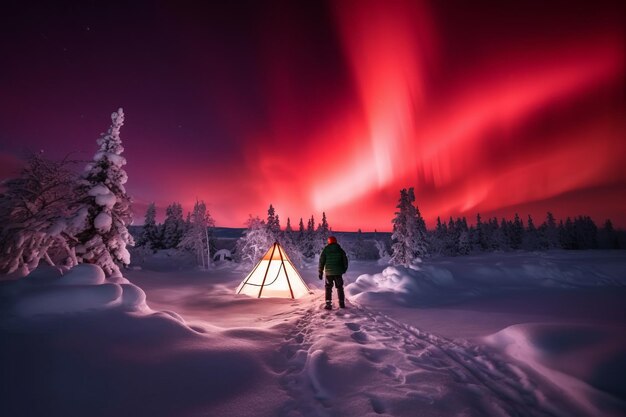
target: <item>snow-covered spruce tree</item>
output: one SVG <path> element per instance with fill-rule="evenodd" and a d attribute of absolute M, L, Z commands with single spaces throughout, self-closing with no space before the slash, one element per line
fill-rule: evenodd
<path fill-rule="evenodd" d="M 356 239 L 352 248 L 352 253 L 355 259 L 366 259 L 367 251 L 365 243 L 363 236 L 362 230 L 360 228 L 357 230 Z"/>
<path fill-rule="evenodd" d="M 524 237 L 524 226 L 522 221 L 517 213 L 515 213 L 514 221 L 513 221 L 509 236 L 512 249 L 521 249 Z"/>
<path fill-rule="evenodd" d="M 283 246 L 289 257 L 296 266 L 301 267 L 303 266 L 303 257 L 299 247 L 297 239 L 298 235 L 293 229 L 291 225 L 290 218 L 288 217 L 285 229 L 281 234 L 280 242 L 282 246 Z"/>
<path fill-rule="evenodd" d="M 457 255 L 466 255 L 470 253 L 471 249 L 470 235 L 470 231 L 468 227 L 467 221 L 465 217 L 461 218 L 457 218 L 455 222 L 456 233 L 458 241 L 456 245 L 457 251 Z"/>
<path fill-rule="evenodd" d="M 204 268 L 208 268 L 211 262 L 210 251 L 210 239 L 215 223 L 210 214 L 207 210 L 204 201 L 200 200 L 195 203 L 193 211 L 190 217 L 190 225 L 183 236 L 178 246 L 181 249 L 190 251 L 195 253 L 199 264 Z"/>
<path fill-rule="evenodd" d="M 120 137 L 120 130 L 124 122 L 124 114 L 122 108 L 111 114 L 112 124 L 107 133 L 102 135 L 98 140 L 99 150 L 94 156 L 93 161 L 88 164 L 78 186 L 80 197 L 78 204 L 79 211 L 86 215 L 86 219 L 83 230 L 76 236 L 80 243 L 76 248 L 77 254 L 81 260 L 99 265 L 107 275 L 119 274 L 119 265 L 126 265 L 130 263 L 130 255 L 127 249 L 128 245 L 134 245 L 134 241 L 127 228 L 132 222 L 131 199 L 127 194 L 124 186 L 128 178 L 123 168 L 127 160 L 121 156 L 124 150 Z"/>
<path fill-rule="evenodd" d="M 258 217 L 254 217 L 250 216 L 246 223 L 247 228 L 242 237 L 237 241 L 235 251 L 236 259 L 243 264 L 248 265 L 255 265 L 274 242 L 273 236 L 269 232 L 265 222 Z"/>
<path fill-rule="evenodd" d="M 411 233 L 408 229 L 408 216 L 410 203 L 407 190 L 403 188 L 400 192 L 400 197 L 397 207 L 398 211 L 395 213 L 395 217 L 392 221 L 393 225 L 392 244 L 392 250 L 391 263 L 398 264 L 409 266 L 413 259 L 412 241 L 410 237 Z"/>
<path fill-rule="evenodd" d="M 416 223 L 416 227 L 417 233 L 415 239 L 415 244 L 414 248 L 416 256 L 421 257 L 425 257 L 430 253 L 430 249 L 428 245 L 428 233 L 425 222 L 424 218 L 422 216 L 418 206 L 415 203 L 414 210 L 414 218 Z M 409 193 L 414 203 L 415 198 L 413 188 L 409 188 Z"/>
<path fill-rule="evenodd" d="M 274 207 L 270 204 L 267 217 L 266 227 L 268 231 L 275 241 L 280 237 L 281 232 L 280 227 L 280 223 L 278 214 L 276 214 Z"/>
<path fill-rule="evenodd" d="M 542 243 L 542 247 L 549 249 L 553 249 L 560 246 L 559 237 L 559 232 L 556 221 L 553 214 L 549 211 L 546 216 L 546 220 L 540 227 L 540 234 Z"/>
<path fill-rule="evenodd" d="M 19 177 L 4 182 L 5 192 L 0 195 L 0 272 L 9 273 L 19 270 L 24 275 L 36 268 L 42 258 L 51 265 L 55 264 L 53 257 L 71 266 L 77 263 L 73 248 L 75 242 L 76 224 L 69 208 L 72 201 L 76 198 L 74 184 L 76 177 L 68 165 L 72 164 L 66 160 L 58 162 L 45 159 L 41 153 L 29 155 Z"/>
<path fill-rule="evenodd" d="M 317 239 L 323 244 L 321 245 L 325 245 L 327 240 L 330 235 L 330 229 L 326 216 L 325 212 L 323 212 L 322 215 L 322 220 L 317 229 Z"/>
<path fill-rule="evenodd" d="M 181 203 L 174 202 L 166 208 L 166 217 L 163 224 L 163 247 L 166 249 L 173 248 L 177 248 L 185 232 L 185 222 L 183 218 L 183 211 Z"/>
<path fill-rule="evenodd" d="M 316 250 L 316 243 L 315 245 L 316 237 L 314 216 L 312 215 L 310 219 L 308 220 L 306 229 L 304 233 L 303 239 L 301 245 L 303 255 L 307 258 L 311 258 L 315 256 Z"/>
<path fill-rule="evenodd" d="M 530 215 L 528 215 L 527 227 L 523 237 L 522 247 L 526 250 L 534 251 L 535 250 L 539 250 L 541 247 L 540 235 L 538 230 L 534 225 L 534 221 Z"/>
<path fill-rule="evenodd" d="M 287 234 L 292 234 L 294 232 L 292 227 L 291 224 L 290 219 L 288 216 L 286 226 L 284 231 L 286 235 Z"/>
<path fill-rule="evenodd" d="M 142 229 L 142 233 L 136 246 L 142 246 L 154 251 L 161 248 L 162 244 L 159 228 L 156 222 L 156 210 L 155 203 L 153 202 L 148 205 L 145 216 L 144 224 Z"/>
<path fill-rule="evenodd" d="M 306 232 L 302 218 L 300 218 L 298 230 L 296 234 L 296 236 L 294 240 L 298 247 L 301 252 L 303 252 L 304 248 L 304 244 L 303 243 L 305 239 L 305 236 Z"/>
<path fill-rule="evenodd" d="M 488 237 L 488 224 L 483 223 L 479 212 L 476 217 L 475 242 L 476 249 L 481 251 L 485 251 L 488 249 L 488 245 L 487 241 Z"/>
<path fill-rule="evenodd" d="M 398 210 L 395 217 L 392 221 L 393 225 L 391 263 L 407 266 L 411 265 L 416 258 L 427 254 L 427 240 L 425 223 L 418 210 L 413 204 L 415 197 L 413 188 L 400 190 L 400 198 L 397 206 Z"/>
<path fill-rule="evenodd" d="M 617 232 L 614 228 L 611 220 L 607 219 L 604 224 L 602 228 L 598 231 L 598 235 L 599 247 L 603 249 L 620 249 L 619 240 L 619 236 Z"/>
<path fill-rule="evenodd" d="M 431 237 L 430 242 L 430 249 L 433 254 L 441 255 L 445 253 L 445 243 L 447 235 L 447 227 L 445 222 L 442 223 L 440 217 L 438 216 L 435 230 Z"/>

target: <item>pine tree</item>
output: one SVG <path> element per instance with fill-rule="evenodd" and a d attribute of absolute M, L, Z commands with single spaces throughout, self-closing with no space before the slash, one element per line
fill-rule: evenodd
<path fill-rule="evenodd" d="M 539 232 L 534 225 L 531 215 L 528 215 L 528 219 L 527 226 L 523 239 L 523 243 L 522 245 L 524 249 L 533 251 L 540 249 L 541 245 L 540 239 Z"/>
<path fill-rule="evenodd" d="M 573 229 L 574 235 L 574 249 L 593 249 L 597 248 L 597 227 L 593 221 L 589 216 L 578 216 L 574 221 Z"/>
<path fill-rule="evenodd" d="M 166 208 L 166 217 L 163 224 L 163 247 L 167 249 L 179 247 L 178 246 L 185 232 L 185 222 L 183 219 L 183 211 L 181 203 L 174 202 Z"/>
<path fill-rule="evenodd" d="M 616 232 L 610 219 L 607 219 L 599 232 L 599 247 L 605 249 L 618 249 L 620 248 L 618 236 L 617 232 Z"/>
<path fill-rule="evenodd" d="M 471 244 L 469 236 L 469 229 L 465 218 L 458 218 L 455 222 L 455 226 L 456 246 L 456 255 L 466 255 L 470 253 L 471 249 Z"/>
<path fill-rule="evenodd" d="M 353 254 L 355 259 L 365 259 L 366 252 L 365 245 L 363 237 L 362 230 L 359 228 L 357 232 L 356 241 L 354 245 Z"/>
<path fill-rule="evenodd" d="M 517 213 L 515 213 L 514 222 L 513 220 L 512 226 L 510 230 L 510 237 L 511 247 L 514 249 L 521 249 L 524 235 L 524 226 L 522 221 Z"/>
<path fill-rule="evenodd" d="M 542 240 L 544 241 L 543 246 L 549 249 L 556 248 L 560 246 L 559 237 L 559 233 L 556 221 L 552 213 L 548 212 L 544 223 L 541 228 Z"/>
<path fill-rule="evenodd" d="M 476 245 L 479 250 L 484 251 L 488 249 L 487 239 L 486 224 L 483 223 L 480 215 L 478 212 L 477 216 L 476 229 Z"/>
<path fill-rule="evenodd" d="M 325 245 L 325 243 L 330 235 L 330 228 L 328 223 L 327 220 L 325 212 L 323 212 L 322 216 L 322 220 L 317 229 L 317 239 L 324 243 Z"/>
<path fill-rule="evenodd" d="M 122 108 L 111 114 L 112 124 L 107 133 L 102 135 L 98 140 L 99 150 L 95 155 L 92 163 L 88 164 L 78 187 L 78 191 L 81 196 L 79 203 L 79 210 L 86 212 L 86 220 L 82 232 L 77 235 L 80 244 L 76 248 L 77 255 L 84 260 L 101 266 L 107 275 L 119 274 L 119 264 L 126 265 L 130 264 L 130 255 L 126 247 L 134 245 L 134 241 L 126 227 L 132 223 L 131 200 L 127 194 L 124 185 L 127 181 L 127 175 L 123 168 L 126 163 L 125 158 L 121 156 L 124 150 L 119 134 L 121 128 L 124 123 L 124 114 Z"/>
<path fill-rule="evenodd" d="M 446 224 L 441 222 L 441 218 L 438 216 L 435 230 L 432 236 L 431 241 L 430 247 L 433 254 L 441 255 L 445 253 L 445 244 L 447 233 L 447 229 Z"/>
<path fill-rule="evenodd" d="M 496 251 L 506 250 L 508 248 L 508 244 L 504 229 L 500 226 L 496 217 L 494 217 L 490 222 L 491 238 L 490 236 L 489 245 L 490 249 Z M 503 224 L 505 224 L 504 219 L 503 220 Z"/>
<path fill-rule="evenodd" d="M 137 245 L 138 246 L 144 246 L 152 250 L 156 250 L 160 248 L 162 243 L 160 239 L 160 232 L 158 227 L 156 223 L 156 210 L 155 203 L 153 202 L 148 205 L 148 207 L 145 216 L 144 224 L 141 236 Z"/>
<path fill-rule="evenodd" d="M 310 219 L 308 220 L 306 229 L 304 233 L 304 237 L 301 244 L 302 250 L 303 255 L 307 258 L 311 258 L 315 256 L 316 250 L 315 243 L 316 239 L 315 224 L 314 216 L 312 215 Z"/>
<path fill-rule="evenodd" d="M 275 241 L 279 238 L 280 234 L 280 227 L 279 216 L 275 212 L 274 207 L 270 204 L 268 211 L 266 226 L 267 230 Z"/>
<path fill-rule="evenodd" d="M 285 229 L 282 234 L 282 238 L 281 243 L 284 249 L 289 257 L 293 263 L 299 267 L 303 267 L 303 256 L 298 244 L 298 235 L 294 232 L 290 222 L 290 218 L 287 218 L 287 223 Z"/>
<path fill-rule="evenodd" d="M 210 240 L 215 223 L 210 214 L 207 210 L 204 201 L 200 200 L 195 203 L 193 211 L 190 218 L 191 222 L 191 226 L 183 236 L 178 246 L 179 248 L 195 252 L 199 265 L 208 268 L 211 262 L 210 249 Z"/>
<path fill-rule="evenodd" d="M 393 226 L 391 263 L 408 266 L 419 256 L 424 256 L 427 252 L 425 223 L 418 210 L 413 204 L 415 197 L 413 188 L 400 190 L 400 198 L 397 207 L 396 217 L 392 220 Z"/>
<path fill-rule="evenodd" d="M 423 257 L 428 256 L 430 250 L 428 244 L 428 234 L 425 222 L 418 207 L 416 203 L 413 210 L 416 227 L 416 234 L 414 238 L 414 247 L 415 255 L 419 257 Z M 413 202 L 415 202 L 415 198 L 413 188 L 409 188 L 409 194 Z"/>
<path fill-rule="evenodd" d="M 459 236 L 458 249 L 458 254 L 461 255 L 467 255 L 471 252 L 471 248 L 470 235 L 469 231 L 463 230 L 462 230 Z"/>
<path fill-rule="evenodd" d="M 570 217 L 567 217 L 565 223 L 561 220 L 558 227 L 559 233 L 560 246 L 564 249 L 576 249 L 574 233 L 574 225 Z"/>

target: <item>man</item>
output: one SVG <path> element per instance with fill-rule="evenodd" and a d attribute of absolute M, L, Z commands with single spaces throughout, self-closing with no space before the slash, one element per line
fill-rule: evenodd
<path fill-rule="evenodd" d="M 326 302 L 325 309 L 331 310 L 332 306 L 332 291 L 333 285 L 336 287 L 339 301 L 340 308 L 345 308 L 345 299 L 343 287 L 343 280 L 342 275 L 347 271 L 348 265 L 348 259 L 345 252 L 337 242 L 337 238 L 331 235 L 328 239 L 328 243 L 321 253 L 319 261 L 319 279 L 322 280 L 324 271 L 326 273 L 325 290 Z"/>

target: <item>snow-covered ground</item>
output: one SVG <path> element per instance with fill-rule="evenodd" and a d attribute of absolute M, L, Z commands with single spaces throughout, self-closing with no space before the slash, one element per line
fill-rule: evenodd
<path fill-rule="evenodd" d="M 353 262 L 346 278 L 349 302 L 346 310 L 323 311 L 322 287 L 314 264 L 300 271 L 315 293 L 301 300 L 255 299 L 232 294 L 248 271 L 226 262 L 207 272 L 189 268 L 190 261 L 165 252 L 137 261 L 141 269 L 124 270 L 124 277 L 104 280 L 95 267 L 86 264 L 63 274 L 48 267 L 18 282 L 0 282 L 0 415 L 19 416 L 447 416 L 624 416 L 626 377 L 626 252 L 563 252 L 535 253 L 517 253 L 427 260 L 413 269 L 387 268 L 374 262 Z"/>

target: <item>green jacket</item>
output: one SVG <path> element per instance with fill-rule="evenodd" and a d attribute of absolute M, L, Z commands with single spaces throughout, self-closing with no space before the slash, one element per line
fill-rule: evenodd
<path fill-rule="evenodd" d="M 324 271 L 328 277 L 328 275 L 342 275 L 348 270 L 348 259 L 346 254 L 339 244 L 335 243 L 331 243 L 324 248 L 320 256 L 319 263 L 319 272 L 321 275 Z"/>

